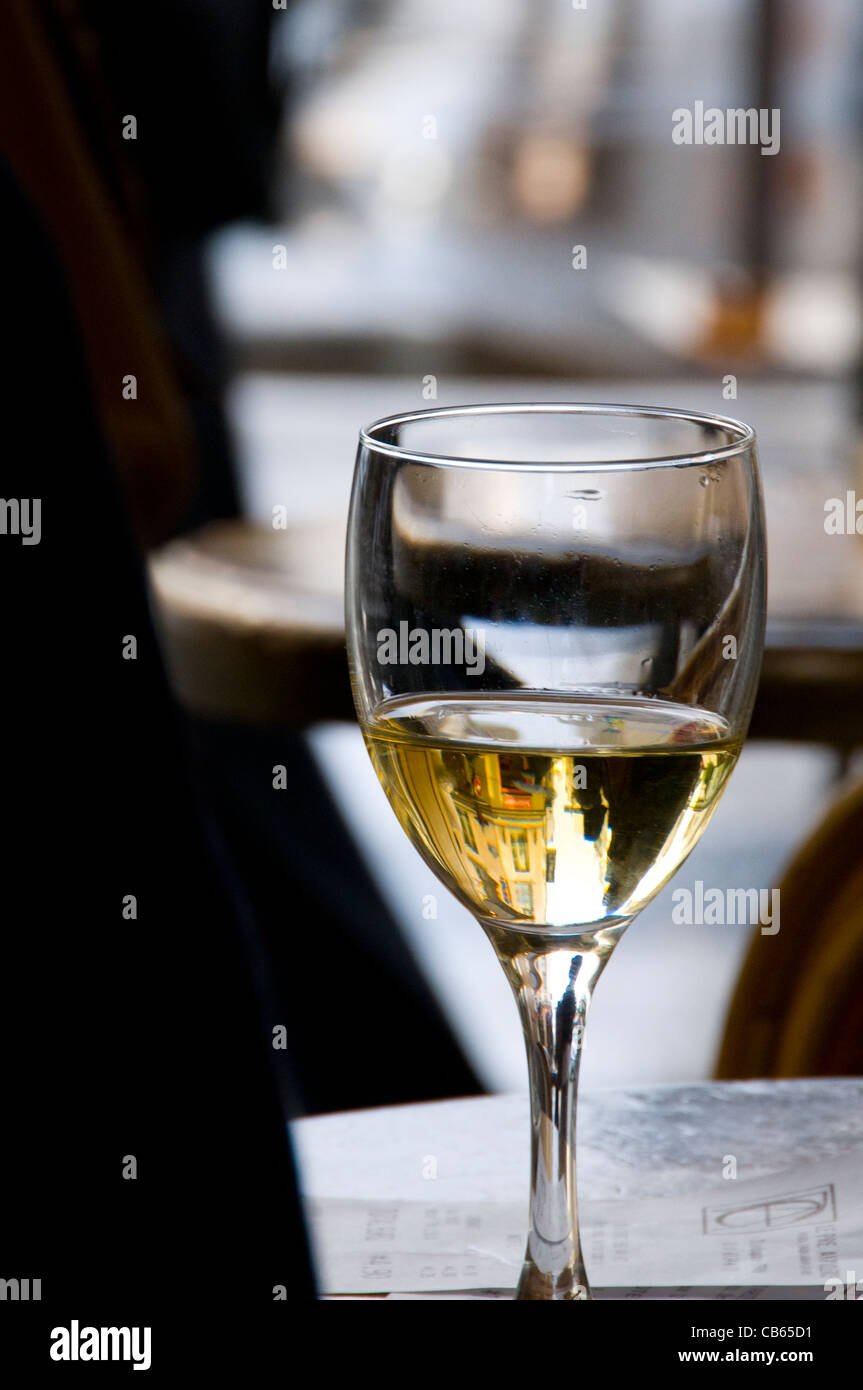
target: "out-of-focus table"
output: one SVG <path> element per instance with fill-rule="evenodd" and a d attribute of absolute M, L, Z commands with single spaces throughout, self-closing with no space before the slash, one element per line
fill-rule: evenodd
<path fill-rule="evenodd" d="M 249 524 L 223 525 L 168 545 L 152 562 L 151 572 L 172 680 L 183 702 L 200 714 L 303 726 L 324 719 L 354 719 L 344 656 L 342 617 L 344 527 L 358 427 L 387 411 L 482 400 L 631 400 L 741 415 L 758 429 L 767 516 L 769 593 L 767 647 L 751 736 L 828 743 L 847 753 L 863 740 L 863 536 L 825 531 L 825 503 L 863 485 L 856 475 L 849 391 L 825 382 L 740 383 L 740 401 L 723 401 L 720 382 L 527 382 L 457 379 L 439 383 L 437 401 L 423 400 L 420 381 L 412 378 L 255 376 L 237 385 L 233 397 L 233 422 L 240 437 Z M 272 507 L 283 506 L 289 525 L 273 530 Z"/>
<path fill-rule="evenodd" d="M 667 1085 L 586 1093 L 579 1102 L 578 1127 L 579 1191 L 589 1201 L 673 1197 L 713 1191 L 717 1200 L 731 1201 L 736 1183 L 723 1179 L 723 1164 L 733 1155 L 738 1182 L 775 1177 L 781 1190 L 781 1176 L 819 1164 L 856 1163 L 863 1178 L 863 1078 Z M 294 1122 L 292 1132 L 306 1198 L 438 1204 L 524 1202 L 526 1219 L 529 1142 L 529 1117 L 527 1096 L 508 1095 L 313 1117 Z M 674 1286 L 674 1270 L 669 1268 L 667 1285 Z"/>

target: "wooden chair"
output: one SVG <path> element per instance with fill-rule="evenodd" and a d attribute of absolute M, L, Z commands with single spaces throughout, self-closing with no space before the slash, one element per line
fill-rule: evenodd
<path fill-rule="evenodd" d="M 776 1078 L 863 1074 L 863 781 L 856 780 L 842 789 L 823 821 L 794 858 L 780 884 L 780 931 L 774 936 L 755 934 L 731 1002 L 715 1074 L 717 1079 Z"/>

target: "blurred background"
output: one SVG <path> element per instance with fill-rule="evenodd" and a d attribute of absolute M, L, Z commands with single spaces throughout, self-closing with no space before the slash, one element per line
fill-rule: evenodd
<path fill-rule="evenodd" d="M 851 0 L 708 0 L 694 8 L 680 0 L 573 2 L 566 0 L 423 4 L 408 0 L 374 4 L 297 0 L 274 27 L 273 65 L 293 94 L 282 115 L 274 194 L 278 220 L 272 227 L 230 227 L 212 248 L 220 312 L 233 337 L 238 365 L 247 370 L 518 374 L 613 376 L 667 375 L 701 366 L 837 377 L 853 369 L 859 338 L 860 93 L 861 21 Z M 755 146 L 682 146 L 671 141 L 672 112 L 698 100 L 706 107 L 780 109 L 780 158 Z M 284 271 L 272 275 L 271 242 L 285 245 Z M 571 273 L 574 245 L 584 246 L 584 274 Z"/>
<path fill-rule="evenodd" d="M 263 6 L 186 1 L 154 7 L 132 45 L 107 5 L 54 5 L 50 39 L 94 174 L 94 205 L 121 220 L 120 247 L 140 271 L 130 322 L 152 317 L 167 405 L 148 444 L 122 438 L 130 413 L 113 405 L 113 441 L 150 564 L 155 615 L 207 802 L 255 913 L 269 1019 L 288 1026 L 284 1097 L 295 1113 L 527 1087 L 521 1040 L 509 989 L 482 932 L 439 885 L 405 839 L 377 784 L 352 715 L 343 649 L 341 579 L 344 531 L 358 427 L 388 412 L 476 401 L 556 399 L 653 403 L 742 417 L 759 431 L 769 534 L 770 639 L 751 739 L 705 840 L 624 939 L 594 1001 L 583 1070 L 584 1087 L 739 1076 L 863 1071 L 863 1047 L 847 984 L 863 981 L 863 928 L 847 905 L 859 872 L 863 656 L 863 539 L 825 530 L 825 504 L 860 492 L 863 191 L 863 14 L 853 0 L 486 0 L 295 0 Z M 670 893 L 699 879 L 708 887 L 785 888 L 778 938 L 741 926 L 675 926 Z M 779 111 L 780 148 L 674 143 L 673 112 L 695 106 Z M 108 353 L 92 318 L 83 235 L 77 248 L 84 333 L 96 394 L 142 353 Z M 331 1035 L 321 1027 L 322 1001 L 350 999 Z M 169 508 L 162 503 L 186 466 L 191 481 Z M 792 1006 L 805 973 L 810 994 Z"/>
<path fill-rule="evenodd" d="M 858 685 L 840 730 L 826 692 L 796 679 L 804 648 L 823 677 L 837 650 L 858 675 L 863 605 L 858 538 L 824 536 L 824 501 L 855 486 L 860 402 L 863 16 L 851 0 L 707 0 L 605 0 L 509 0 L 505 3 L 308 3 L 292 5 L 274 30 L 273 64 L 292 92 L 282 115 L 275 183 L 277 221 L 226 227 L 209 247 L 210 282 L 235 366 L 228 397 L 246 515 L 265 523 L 278 503 L 311 526 L 345 519 L 357 426 L 389 411 L 480 400 L 572 399 L 646 401 L 742 416 L 760 432 L 770 537 L 771 694 L 759 707 L 756 730 L 705 841 L 622 943 L 595 999 L 584 1064 L 583 1085 L 695 1080 L 713 1075 L 729 1004 L 750 941 L 748 927 L 672 925 L 671 894 L 676 885 L 778 887 L 787 861 L 818 824 L 862 729 L 863 688 Z M 356 727 L 328 722 L 310 727 L 309 743 L 369 866 L 484 1085 L 495 1090 L 525 1086 L 522 1046 L 509 992 L 483 936 L 409 847 L 374 780 Z M 700 100 L 707 106 L 780 109 L 781 150 L 763 156 L 758 146 L 677 146 L 671 140 L 672 111 Z"/>

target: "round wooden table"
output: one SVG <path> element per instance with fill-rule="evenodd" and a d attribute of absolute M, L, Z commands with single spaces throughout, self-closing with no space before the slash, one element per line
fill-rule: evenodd
<path fill-rule="evenodd" d="M 240 521 L 216 523 L 166 546 L 150 559 L 151 586 L 171 681 L 182 704 L 197 714 L 245 723 L 305 726 L 319 721 L 354 719 L 346 662 L 343 619 L 344 523 L 318 523 L 275 529 Z M 776 575 L 760 686 L 750 732 L 751 737 L 828 743 L 846 754 L 863 741 L 863 570 L 863 547 L 855 538 L 825 537 L 821 528 L 818 554 L 807 559 L 809 617 L 795 617 L 796 604 L 804 612 L 797 564 L 781 542 L 773 565 Z M 859 587 L 850 581 L 860 571 Z"/>

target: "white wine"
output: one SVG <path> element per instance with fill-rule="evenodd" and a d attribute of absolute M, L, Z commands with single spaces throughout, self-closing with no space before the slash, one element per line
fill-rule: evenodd
<path fill-rule="evenodd" d="M 522 692 L 390 700 L 380 707 L 364 734 L 377 774 L 404 829 L 425 859 L 456 896 L 486 922 L 528 929 L 610 926 L 637 913 L 679 866 L 702 833 L 737 758 L 741 742 L 714 713 L 653 699 L 613 699 Z"/>

